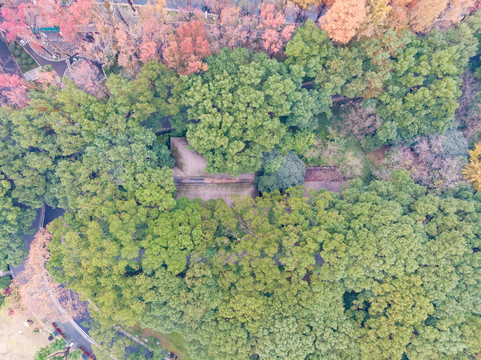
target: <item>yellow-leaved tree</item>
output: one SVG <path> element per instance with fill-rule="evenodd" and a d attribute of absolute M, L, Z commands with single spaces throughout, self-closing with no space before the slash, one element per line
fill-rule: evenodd
<path fill-rule="evenodd" d="M 468 165 L 463 169 L 463 174 L 466 179 L 471 182 L 476 190 L 481 191 L 481 141 L 475 145 L 474 150 L 469 151 L 470 160 Z"/>

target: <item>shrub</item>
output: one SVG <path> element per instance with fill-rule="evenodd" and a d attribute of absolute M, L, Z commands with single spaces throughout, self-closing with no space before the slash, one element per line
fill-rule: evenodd
<path fill-rule="evenodd" d="M 22 70 L 26 71 L 27 70 L 29 69 L 29 66 L 24 64 L 24 65 L 21 66 Z"/>
<path fill-rule="evenodd" d="M 366 164 L 362 155 L 353 151 L 346 151 L 339 165 L 339 171 L 344 177 L 348 179 L 352 179 L 356 177 L 360 177 L 365 175 L 365 168 Z"/>

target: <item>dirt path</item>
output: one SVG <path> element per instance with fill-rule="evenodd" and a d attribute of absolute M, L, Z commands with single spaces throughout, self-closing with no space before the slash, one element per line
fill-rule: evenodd
<path fill-rule="evenodd" d="M 34 326 L 27 328 L 25 327 L 24 322 L 28 319 L 28 315 L 25 313 L 18 313 L 13 316 L 8 316 L 6 307 L 2 307 L 0 310 L 0 359 L 5 360 L 29 360 L 33 359 L 36 352 L 41 348 L 50 344 L 47 338 L 47 334 L 33 331 Z"/>

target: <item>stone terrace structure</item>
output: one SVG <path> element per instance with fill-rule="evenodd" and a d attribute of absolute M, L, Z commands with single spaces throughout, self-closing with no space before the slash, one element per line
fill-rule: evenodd
<path fill-rule="evenodd" d="M 206 159 L 200 154 L 188 148 L 189 144 L 186 138 L 176 137 L 170 138 L 171 146 L 171 153 L 176 162 L 174 169 L 174 179 L 178 193 L 178 197 L 185 196 L 192 200 L 198 198 L 204 201 L 212 199 L 222 198 L 230 207 L 233 202 L 232 196 L 237 195 L 241 197 L 246 196 L 257 197 L 258 193 L 253 184 L 255 177 L 254 173 L 247 174 L 242 174 L 235 178 L 229 175 L 221 174 L 209 174 L 205 171 L 207 164 Z"/>
<path fill-rule="evenodd" d="M 306 197 L 311 189 L 317 191 L 321 190 L 326 189 L 332 192 L 336 192 L 340 193 L 342 188 L 346 186 L 347 182 L 345 178 L 339 172 L 338 168 L 334 167 L 308 167 L 306 170 L 305 180 L 304 184 Z"/>

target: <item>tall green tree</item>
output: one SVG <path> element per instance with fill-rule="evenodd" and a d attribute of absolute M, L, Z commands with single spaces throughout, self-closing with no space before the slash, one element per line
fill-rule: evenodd
<path fill-rule="evenodd" d="M 317 129 L 315 117 L 322 113 L 329 114 L 330 99 L 321 92 L 301 89 L 301 78 L 288 71 L 286 66 L 262 53 L 250 55 L 246 49 L 231 50 L 226 48 L 218 54 L 208 59 L 209 70 L 202 74 L 193 76 L 184 97 L 184 103 L 188 108 L 188 118 L 194 122 L 188 126 L 187 137 L 193 149 L 204 155 L 208 162 L 207 171 L 214 173 L 228 173 L 236 176 L 244 172 L 252 172 L 260 169 L 262 161 L 262 154 L 271 150 L 280 143 L 287 130 L 286 125 L 300 129 Z"/>
<path fill-rule="evenodd" d="M 0 271 L 6 271 L 9 265 L 17 266 L 22 262 L 26 254 L 24 247 L 24 243 L 22 240 L 22 235 L 28 232 L 30 225 L 35 217 L 35 211 L 25 207 L 21 207 L 15 204 L 12 197 L 12 185 L 10 181 L 6 180 L 2 173 L 0 176 L 0 250 Z"/>

